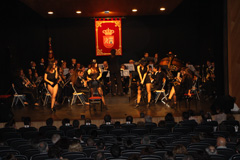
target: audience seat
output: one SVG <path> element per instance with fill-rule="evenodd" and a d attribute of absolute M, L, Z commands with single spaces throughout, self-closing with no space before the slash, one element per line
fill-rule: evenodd
<path fill-rule="evenodd" d="M 87 157 L 87 154 L 83 152 L 65 152 L 67 153 L 63 153 L 62 156 L 64 158 L 68 159 L 69 160 L 73 160 L 77 158 L 82 158 Z"/>

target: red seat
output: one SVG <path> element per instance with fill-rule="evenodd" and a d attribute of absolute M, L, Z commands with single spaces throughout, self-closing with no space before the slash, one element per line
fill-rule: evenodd
<path fill-rule="evenodd" d="M 6 99 L 12 96 L 10 95 L 0 95 L 0 99 Z"/>
<path fill-rule="evenodd" d="M 89 98 L 89 103 L 92 104 L 96 103 L 100 103 L 101 109 L 102 112 L 102 97 L 96 96 L 92 97 Z"/>

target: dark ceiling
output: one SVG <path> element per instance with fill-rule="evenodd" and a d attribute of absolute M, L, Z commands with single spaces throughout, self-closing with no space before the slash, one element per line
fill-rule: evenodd
<path fill-rule="evenodd" d="M 21 1 L 45 18 L 61 18 L 84 17 L 114 17 L 131 16 L 154 15 L 163 15 L 170 14 L 183 0 L 19 0 Z M 55 13 L 52 15 L 48 15 L 48 11 L 52 11 Z M 161 6 L 167 9 L 164 11 L 160 11 Z M 103 12 L 107 10 L 111 11 L 108 15 Z M 136 9 L 139 10 L 135 13 L 132 12 L 132 9 Z M 79 14 L 76 14 L 77 9 L 83 13 Z"/>

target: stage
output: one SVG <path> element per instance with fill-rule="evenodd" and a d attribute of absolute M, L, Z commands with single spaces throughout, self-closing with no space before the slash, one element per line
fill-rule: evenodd
<path fill-rule="evenodd" d="M 84 106 L 77 102 L 77 104 L 71 105 L 68 103 L 61 105 L 56 105 L 56 112 L 52 113 L 50 109 L 50 104 L 47 106 L 28 106 L 24 107 L 20 106 L 14 106 L 13 109 L 14 116 L 16 121 L 21 121 L 21 117 L 30 116 L 32 121 L 44 121 L 51 116 L 55 121 L 59 121 L 64 118 L 68 118 L 72 120 L 77 119 L 81 120 L 81 115 L 83 115 L 87 118 L 94 120 L 104 119 L 103 118 L 106 114 L 110 114 L 113 119 L 125 119 L 126 116 L 130 115 L 136 118 L 140 118 L 140 112 L 144 113 L 145 115 L 149 115 L 153 117 L 164 117 L 167 113 L 171 112 L 175 117 L 181 117 L 182 112 L 188 110 L 189 108 L 186 108 L 186 104 L 183 99 L 180 104 L 174 107 L 176 108 L 168 107 L 162 103 L 160 99 L 156 104 L 152 104 L 149 109 L 146 108 L 146 104 L 142 103 L 139 108 L 135 109 L 135 98 L 129 99 L 129 95 L 121 96 L 114 96 L 108 95 L 105 97 L 108 110 L 103 108 L 102 112 L 99 104 L 95 104 L 95 110 L 93 105 L 92 107 L 89 106 Z M 210 111 L 210 107 L 213 101 L 197 100 L 194 99 L 190 102 L 190 109 L 194 111 L 197 115 L 201 110 L 206 111 Z M 170 106 L 172 106 L 173 102 L 169 102 Z"/>

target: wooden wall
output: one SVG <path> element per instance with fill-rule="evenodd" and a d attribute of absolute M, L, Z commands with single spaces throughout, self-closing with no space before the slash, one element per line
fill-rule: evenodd
<path fill-rule="evenodd" d="M 237 105 L 240 106 L 240 1 L 238 0 L 228 0 L 227 2 L 228 26 L 228 66 L 229 90 L 229 94 L 237 99 Z"/>

